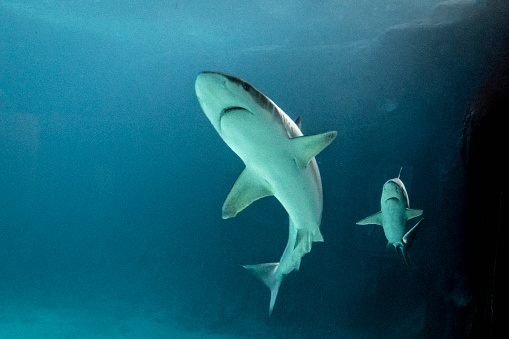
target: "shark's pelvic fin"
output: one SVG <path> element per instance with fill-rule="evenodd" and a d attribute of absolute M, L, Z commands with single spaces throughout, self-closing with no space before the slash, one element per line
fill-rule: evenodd
<path fill-rule="evenodd" d="M 269 317 L 273 310 L 278 293 L 283 277 L 283 275 L 277 275 L 276 272 L 279 263 L 264 263 L 266 264 L 250 265 L 244 265 L 243 267 L 250 271 L 253 275 L 263 282 L 271 291 L 271 296 L 269 310 Z"/>
<path fill-rule="evenodd" d="M 306 230 L 301 229 L 297 231 L 297 235 L 296 240 L 294 247 L 295 248 L 302 244 L 304 245 L 305 252 L 303 253 L 309 253 L 311 249 L 311 246 L 313 242 L 323 242 L 324 240 L 320 230 L 318 230 L 315 232 L 310 232 Z"/>
<path fill-rule="evenodd" d="M 248 206 L 254 201 L 267 196 L 273 195 L 273 193 L 268 186 L 267 182 L 261 179 L 252 171 L 247 167 L 239 176 L 233 187 L 227 197 L 222 209 L 222 218 L 225 219 L 235 217 L 238 213 Z"/>
<path fill-rule="evenodd" d="M 312 242 L 316 241 L 320 241 L 323 242 L 323 238 L 320 232 L 318 232 L 318 235 L 320 240 L 315 240 L 317 236 L 314 236 L 309 232 L 305 230 L 298 230 L 297 235 L 296 242 L 295 240 L 294 250 L 299 251 L 301 251 L 302 255 L 309 253 L 311 251 L 312 243 Z"/>
<path fill-rule="evenodd" d="M 356 223 L 358 225 L 367 225 L 371 224 L 382 225 L 382 213 L 381 211 L 368 217 L 363 219 Z"/>
<path fill-rule="evenodd" d="M 406 214 L 407 220 L 411 220 L 410 219 L 420 216 L 421 214 L 422 216 L 423 210 L 417 209 L 406 209 Z"/>
<path fill-rule="evenodd" d="M 311 246 L 307 245 L 311 243 L 310 238 L 310 234 L 304 230 L 298 230 L 297 233 L 296 240 L 294 246 L 294 250 L 301 245 L 301 246 L 305 244 L 305 246 L 301 247 L 304 249 L 304 253 L 309 253 L 308 247 L 310 247 Z"/>
<path fill-rule="evenodd" d="M 291 139 L 290 141 L 295 145 L 296 153 L 295 161 L 299 167 L 303 169 L 306 168 L 311 159 L 321 152 L 324 149 L 335 139 L 337 135 L 337 131 L 331 131 L 325 133 L 314 135 L 303 136 Z"/>
<path fill-rule="evenodd" d="M 324 242 L 323 236 L 318 228 L 317 231 L 312 234 L 312 239 L 310 239 L 314 242 Z"/>

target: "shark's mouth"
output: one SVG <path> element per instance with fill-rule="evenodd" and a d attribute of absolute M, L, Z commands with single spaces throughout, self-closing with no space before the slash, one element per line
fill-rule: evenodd
<path fill-rule="evenodd" d="M 220 114 L 220 120 L 227 114 L 236 111 L 244 111 L 254 115 L 254 113 L 247 109 L 243 107 L 239 106 L 231 106 L 233 107 L 228 107 L 222 110 Z"/>
<path fill-rule="evenodd" d="M 400 200 L 396 197 L 391 197 L 387 199 L 386 200 L 386 201 L 393 200 L 399 201 L 397 200 Z"/>
<path fill-rule="evenodd" d="M 221 127 L 221 123 L 224 116 L 230 113 L 237 111 L 242 111 L 247 112 L 253 115 L 254 115 L 254 113 L 243 107 L 239 106 L 232 106 L 230 107 L 224 108 L 221 112 L 219 118 L 219 124 Z"/>
<path fill-rule="evenodd" d="M 237 110 L 246 110 L 245 108 L 238 106 L 231 106 L 233 107 L 228 107 L 222 110 L 221 114 L 220 115 L 221 117 L 226 114 L 232 111 Z"/>

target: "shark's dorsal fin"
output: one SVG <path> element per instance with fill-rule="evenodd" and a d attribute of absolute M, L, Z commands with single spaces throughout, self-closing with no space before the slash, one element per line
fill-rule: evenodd
<path fill-rule="evenodd" d="M 405 213 L 406 215 L 407 220 L 409 220 L 411 219 L 419 216 L 422 215 L 423 211 L 424 210 L 416 209 L 406 209 Z"/>
<path fill-rule="evenodd" d="M 401 166 L 398 176 L 398 178 L 399 180 L 402 172 L 402 167 Z"/>
<path fill-rule="evenodd" d="M 366 225 L 371 224 L 382 225 L 382 213 L 381 211 L 368 217 L 363 219 L 356 223 L 358 225 Z"/>
<path fill-rule="evenodd" d="M 321 152 L 325 148 L 335 139 L 337 135 L 337 131 L 333 131 L 315 135 L 303 136 L 291 139 L 290 140 L 295 146 L 296 153 L 295 160 L 299 168 L 306 168 L 311 159 Z"/>
<path fill-rule="evenodd" d="M 222 215 L 223 219 L 234 217 L 241 211 L 248 206 L 254 201 L 267 196 L 273 195 L 273 193 L 265 180 L 262 180 L 252 171 L 247 167 L 239 176 L 227 197 L 222 209 Z"/>
<path fill-rule="evenodd" d="M 302 120 L 300 116 L 295 120 L 295 122 L 296 124 L 301 131 L 302 129 Z"/>

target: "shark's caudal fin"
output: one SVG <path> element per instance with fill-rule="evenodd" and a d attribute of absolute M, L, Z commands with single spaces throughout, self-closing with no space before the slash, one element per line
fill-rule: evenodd
<path fill-rule="evenodd" d="M 250 265 L 243 265 L 243 267 L 249 270 L 253 275 L 259 279 L 269 288 L 271 292 L 271 296 L 269 310 L 269 317 L 273 310 L 274 306 L 279 290 L 283 277 L 283 275 L 277 275 L 276 270 L 279 264 L 280 263 L 264 263 L 266 264 Z"/>
<path fill-rule="evenodd" d="M 423 218 L 412 227 L 402 238 L 403 246 L 398 246 L 397 251 L 402 254 L 406 264 L 411 267 L 411 264 L 410 257 L 408 252 L 410 249 L 412 245 L 416 235 L 418 232 L 424 220 L 424 218 Z"/>
<path fill-rule="evenodd" d="M 398 253 L 402 255 L 407 266 L 411 266 L 411 262 L 410 257 L 408 252 L 408 248 L 407 248 L 403 245 L 399 244 L 395 247 L 397 252 Z"/>

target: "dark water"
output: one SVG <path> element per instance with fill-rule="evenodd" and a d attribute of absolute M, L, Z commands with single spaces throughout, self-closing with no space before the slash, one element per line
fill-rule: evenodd
<path fill-rule="evenodd" d="M 192 338 L 196 337 L 323 338 L 456 338 L 494 335 L 503 330 L 499 311 L 507 302 L 503 281 L 507 266 L 501 259 L 507 232 L 501 225 L 505 184 L 503 162 L 508 153 L 499 118 L 507 93 L 508 7 L 501 1 L 405 1 L 292 2 L 284 5 L 269 1 L 210 2 L 164 1 L 1 1 L 0 9 L 0 338 Z M 287 214 L 274 197 L 258 201 L 231 220 L 221 220 L 221 206 L 244 164 L 221 140 L 201 110 L 194 94 L 194 76 L 203 69 L 227 72 L 247 80 L 276 102 L 292 118 L 302 117 L 304 135 L 337 130 L 337 140 L 317 157 L 323 181 L 324 209 L 321 229 L 324 237 L 303 260 L 301 270 L 285 278 L 272 317 L 267 317 L 269 291 L 239 265 L 278 261 L 287 241 Z M 387 245 L 381 227 L 354 225 L 357 221 L 377 211 L 383 182 L 398 175 L 400 166 L 412 207 L 423 209 L 426 221 L 410 252 L 414 264 L 409 268 Z M 465 121 L 467 112 L 482 112 Z"/>

